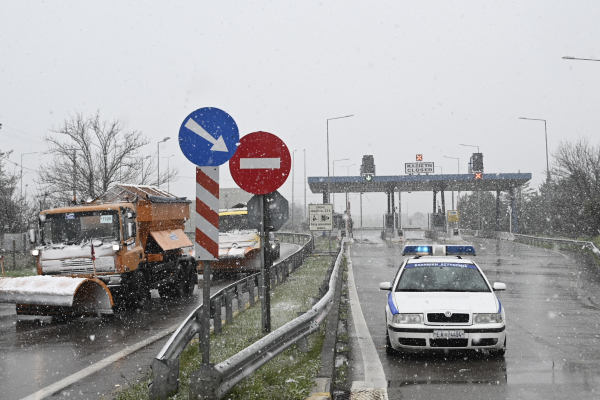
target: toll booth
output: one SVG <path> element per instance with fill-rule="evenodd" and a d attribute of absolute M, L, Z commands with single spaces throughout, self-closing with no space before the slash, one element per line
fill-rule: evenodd
<path fill-rule="evenodd" d="M 441 213 L 432 213 L 430 214 L 429 215 L 429 224 L 430 230 L 437 232 L 446 232 L 446 219 L 445 214 Z"/>

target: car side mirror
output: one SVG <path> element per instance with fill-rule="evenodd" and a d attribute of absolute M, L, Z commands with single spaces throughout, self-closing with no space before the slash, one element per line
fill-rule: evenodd
<path fill-rule="evenodd" d="M 36 230 L 34 229 L 29 229 L 28 233 L 29 235 L 29 240 L 31 244 L 35 244 L 36 242 Z"/>
<path fill-rule="evenodd" d="M 493 286 L 493 290 L 496 291 L 502 291 L 506 290 L 506 285 L 503 283 L 498 282 L 494 282 Z"/>
<path fill-rule="evenodd" d="M 391 290 L 391 282 L 381 282 L 379 286 L 380 290 Z"/>
<path fill-rule="evenodd" d="M 136 225 L 133 223 L 129 222 L 127 225 L 128 229 L 128 238 L 135 238 L 136 234 Z"/>

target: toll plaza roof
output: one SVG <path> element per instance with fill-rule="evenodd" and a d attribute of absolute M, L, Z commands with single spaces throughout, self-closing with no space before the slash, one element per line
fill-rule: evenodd
<path fill-rule="evenodd" d="M 488 191 L 506 191 L 524 184 L 532 178 L 531 173 L 483 173 L 481 179 L 475 179 L 475 174 L 447 174 L 383 176 L 373 176 L 371 181 L 367 181 L 365 177 L 359 176 L 329 177 L 331 193 L 385 192 L 395 190 L 403 192 L 414 191 L 475 191 L 479 190 Z M 308 177 L 308 183 L 312 193 L 322 193 L 327 191 L 328 183 L 328 177 Z"/>

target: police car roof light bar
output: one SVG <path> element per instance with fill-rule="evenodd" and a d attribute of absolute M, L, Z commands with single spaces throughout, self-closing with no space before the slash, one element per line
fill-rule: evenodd
<path fill-rule="evenodd" d="M 440 255 L 440 251 L 442 248 L 441 255 L 450 256 L 476 256 L 475 248 L 471 245 L 435 245 L 435 253 L 433 245 L 408 245 L 404 247 L 402 254 L 404 256 L 408 255 L 421 256 Z"/>

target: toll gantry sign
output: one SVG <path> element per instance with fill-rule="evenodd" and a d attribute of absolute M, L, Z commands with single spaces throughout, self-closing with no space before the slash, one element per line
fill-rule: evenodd
<path fill-rule="evenodd" d="M 424 173 L 428 174 L 430 173 L 434 174 L 434 163 L 432 162 L 416 162 L 414 163 L 405 163 L 405 173 L 408 174 L 417 174 Z"/>
<path fill-rule="evenodd" d="M 248 192 L 258 195 L 268 194 L 278 189 L 288 178 L 291 168 L 291 156 L 288 148 L 280 138 L 271 133 L 259 131 L 247 135 L 241 138 L 238 150 L 230 160 L 229 164 L 232 177 L 239 187 Z"/>
<path fill-rule="evenodd" d="M 239 139 L 239 131 L 237 125 L 231 116 L 224 111 L 213 107 L 199 108 L 187 116 L 181 125 L 179 132 L 179 145 L 186 158 L 197 166 L 196 171 L 196 234 L 195 247 L 196 259 L 208 261 L 218 260 L 219 224 L 219 166 L 227 162 L 236 152 Z"/>

